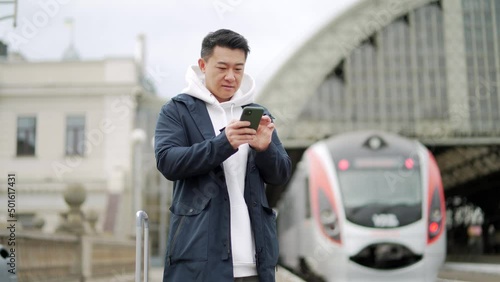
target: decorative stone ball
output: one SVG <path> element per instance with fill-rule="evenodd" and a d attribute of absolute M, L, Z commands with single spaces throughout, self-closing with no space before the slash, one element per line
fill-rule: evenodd
<path fill-rule="evenodd" d="M 77 207 L 84 203 L 84 202 L 86 198 L 86 192 L 84 187 L 80 184 L 69 184 L 64 193 L 64 198 L 67 204 L 72 207 Z"/>

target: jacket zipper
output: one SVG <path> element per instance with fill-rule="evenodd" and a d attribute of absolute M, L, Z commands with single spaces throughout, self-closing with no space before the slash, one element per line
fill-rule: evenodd
<path fill-rule="evenodd" d="M 227 195 L 229 211 L 229 224 L 228 235 L 227 250 L 228 258 L 230 257 L 231 253 L 232 242 L 231 241 L 231 208 L 230 201 L 228 193 Z M 226 188 L 227 190 L 227 186 L 226 184 Z"/>

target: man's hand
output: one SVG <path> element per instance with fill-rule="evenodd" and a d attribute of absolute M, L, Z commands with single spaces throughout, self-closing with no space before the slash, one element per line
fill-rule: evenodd
<path fill-rule="evenodd" d="M 257 131 L 249 127 L 251 122 L 247 121 L 241 121 L 233 120 L 226 126 L 225 131 L 226 136 L 232 147 L 236 149 L 241 145 L 246 143 L 250 143 L 252 141 L 256 138 Z M 259 129 L 261 127 L 259 124 Z M 262 124 L 262 119 L 261 122 Z"/>
<path fill-rule="evenodd" d="M 275 126 L 270 117 L 265 115 L 261 118 L 255 137 L 252 140 L 248 142 L 251 147 L 257 151 L 263 151 L 267 150 L 272 139 L 272 134 L 274 130 Z"/>

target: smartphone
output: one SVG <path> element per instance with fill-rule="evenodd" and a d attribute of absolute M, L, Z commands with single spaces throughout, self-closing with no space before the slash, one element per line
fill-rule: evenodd
<path fill-rule="evenodd" d="M 243 108 L 243 111 L 240 120 L 243 121 L 250 121 L 251 125 L 249 127 L 254 129 L 257 130 L 262 116 L 265 110 L 261 107 L 251 106 L 247 106 Z"/>

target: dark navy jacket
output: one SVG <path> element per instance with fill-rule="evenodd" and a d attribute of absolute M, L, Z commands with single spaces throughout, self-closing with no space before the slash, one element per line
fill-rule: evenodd
<path fill-rule="evenodd" d="M 155 152 L 158 170 L 168 179 L 175 181 L 172 204 L 170 210 L 172 214 L 170 224 L 163 281 L 174 282 L 208 281 L 213 282 L 234 281 L 231 252 L 229 197 L 221 163 L 236 152 L 227 139 L 224 131 L 215 136 L 210 118 L 204 102 L 186 94 L 179 94 L 162 107 L 157 124 L 155 135 Z M 265 184 L 281 185 L 287 182 L 291 174 L 291 161 L 274 130 L 270 146 L 264 153 L 249 149 L 244 196 L 248 207 L 255 240 L 257 270 L 261 282 L 275 281 L 275 269 L 279 255 L 276 226 L 276 216 L 269 206 L 265 193 Z M 265 114 L 270 115 L 266 109 Z"/>

